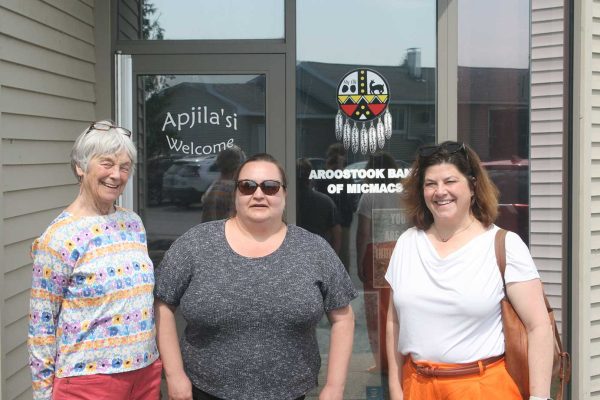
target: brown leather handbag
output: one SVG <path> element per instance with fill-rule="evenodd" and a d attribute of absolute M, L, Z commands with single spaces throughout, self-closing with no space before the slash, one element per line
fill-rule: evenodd
<path fill-rule="evenodd" d="M 506 368 L 518 387 L 523 400 L 529 400 L 529 379 L 527 333 L 524 325 L 508 299 L 504 277 L 506 266 L 506 253 L 505 244 L 506 230 L 500 229 L 497 233 L 495 239 L 495 249 L 497 261 L 503 282 L 505 295 L 501 302 L 503 329 L 505 340 L 505 356 Z M 562 400 L 564 395 L 565 387 L 570 378 L 571 370 L 570 354 L 564 351 L 552 309 L 544 293 L 544 299 L 554 334 L 554 357 L 552 377 L 553 387 L 557 390 L 553 397 L 556 400 Z"/>

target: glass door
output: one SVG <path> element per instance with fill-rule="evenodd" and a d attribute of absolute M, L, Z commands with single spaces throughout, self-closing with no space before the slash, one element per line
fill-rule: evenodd
<path fill-rule="evenodd" d="M 226 217 L 231 204 L 232 175 L 234 170 L 246 157 L 259 152 L 269 152 L 284 163 L 285 146 L 284 83 L 284 57 L 277 55 L 229 55 L 157 56 L 135 55 L 132 60 L 133 129 L 137 133 L 138 155 L 138 167 L 134 200 L 134 206 L 144 221 L 147 230 L 149 250 L 154 263 L 158 265 L 164 253 L 175 239 L 198 223 Z"/>
<path fill-rule="evenodd" d="M 355 0 L 296 0 L 296 88 L 297 224 L 327 240 L 338 254 L 360 294 L 352 303 L 356 319 L 353 351 L 344 398 L 350 400 L 387 400 L 387 360 L 385 342 L 385 327 L 390 289 L 384 278 L 396 240 L 410 226 L 400 203 L 401 179 L 407 175 L 416 150 L 421 145 L 436 142 L 436 130 L 438 66 L 437 51 L 437 1 L 386 1 L 364 2 Z M 327 352 L 327 341 L 320 340 L 322 354 Z M 307 399 L 318 398 L 316 390 Z M 322 332 L 327 332 L 328 326 L 324 321 Z M 323 382 L 326 368 L 321 368 Z"/>

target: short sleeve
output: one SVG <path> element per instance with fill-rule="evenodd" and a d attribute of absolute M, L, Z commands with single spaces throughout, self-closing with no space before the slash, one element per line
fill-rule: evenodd
<path fill-rule="evenodd" d="M 322 281 L 321 290 L 323 298 L 324 308 L 326 312 L 347 306 L 358 294 L 343 264 L 339 258 L 327 243 L 319 237 L 318 239 L 323 243 L 319 244 L 322 248 L 324 268 L 324 276 Z"/>
<path fill-rule="evenodd" d="M 402 243 L 403 243 L 406 232 L 404 232 L 397 241 L 391 256 L 388 268 L 385 275 L 385 279 L 394 291 L 397 286 L 397 281 L 398 271 L 400 267 L 400 258 Z"/>
<path fill-rule="evenodd" d="M 505 279 L 506 283 L 526 281 L 539 278 L 539 274 L 533 260 L 528 248 L 521 238 L 515 232 L 508 232 L 506 238 L 506 262 Z"/>
<path fill-rule="evenodd" d="M 188 242 L 185 235 L 176 240 L 165 254 L 160 264 L 155 273 L 155 279 L 154 296 L 160 300 L 170 305 L 178 306 L 181 298 L 185 293 L 191 280 L 193 267 L 194 263 Z"/>

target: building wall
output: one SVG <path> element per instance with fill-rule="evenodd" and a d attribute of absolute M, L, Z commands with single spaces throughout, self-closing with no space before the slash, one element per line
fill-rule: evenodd
<path fill-rule="evenodd" d="M 69 165 L 69 154 L 76 132 L 83 130 L 95 117 L 95 69 L 94 0 L 1 0 L 0 5 L 0 121 L 2 168 L 0 173 L 2 216 L 2 244 L 0 252 L 3 261 L 0 275 L 2 307 L 2 318 L 0 326 L 2 364 L 0 384 L 4 400 L 31 399 L 31 384 L 26 348 L 28 316 L 28 303 L 31 274 L 30 244 L 60 211 L 73 200 L 77 192 L 77 186 Z"/>
<path fill-rule="evenodd" d="M 106 117 L 110 112 L 111 71 L 110 40 L 105 38 L 101 68 L 95 61 L 97 57 L 95 21 L 103 21 L 103 34 L 110 35 L 109 0 L 97 3 L 106 13 L 94 15 L 94 0 L 0 0 L 0 153 L 2 161 L 0 172 L 0 229 L 1 235 L 0 262 L 0 397 L 7 400 L 31 398 L 29 371 L 27 365 L 26 334 L 31 265 L 29 250 L 31 242 L 75 196 L 78 188 L 68 166 L 68 154 L 76 133 L 97 116 Z M 573 318 L 571 327 L 574 363 L 572 399 L 600 398 L 600 242 L 600 61 L 600 2 L 596 1 L 575 1 L 573 159 L 573 238 L 570 244 L 573 254 L 572 264 Z M 565 8 L 562 0 L 532 0 L 532 20 L 531 209 L 531 249 L 555 308 L 561 309 L 561 288 L 562 198 L 568 189 L 562 183 L 563 126 L 564 110 L 563 36 Z M 96 96 L 103 97 L 99 106 Z M 98 89 L 95 82 L 104 82 Z"/>
<path fill-rule="evenodd" d="M 600 398 L 600 306 L 600 225 L 600 61 L 600 4 L 596 1 L 574 1 L 573 42 L 573 171 L 572 175 L 573 187 L 573 208 L 572 212 L 573 234 L 571 246 L 573 254 L 572 266 L 572 286 L 573 320 L 571 325 L 573 366 L 573 390 L 572 398 L 585 400 Z"/>
<path fill-rule="evenodd" d="M 565 37 L 565 13 L 564 0 L 532 0 L 531 51 L 531 88 L 530 163 L 531 175 L 530 198 L 530 249 L 543 280 L 546 292 L 558 322 L 563 320 L 562 306 L 563 280 L 562 270 L 565 264 L 563 257 L 563 197 L 564 193 L 563 178 L 563 149 L 565 109 L 564 99 L 565 91 L 564 73 L 565 69 L 564 45 Z"/>

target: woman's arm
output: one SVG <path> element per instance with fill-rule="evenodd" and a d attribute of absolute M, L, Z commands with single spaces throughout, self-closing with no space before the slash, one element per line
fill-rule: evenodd
<path fill-rule="evenodd" d="M 32 284 L 30 302 L 28 345 L 30 365 L 32 376 L 33 400 L 51 400 L 56 367 L 55 363 L 58 351 L 57 336 L 58 323 L 64 292 L 70 280 L 71 267 L 60 258 L 58 252 L 48 246 L 36 241 L 32 248 L 33 263 Z"/>
<path fill-rule="evenodd" d="M 164 370 L 168 388 L 168 400 L 192 400 L 192 385 L 184 370 L 183 364 L 176 327 L 175 316 L 175 307 L 169 305 L 155 298 L 155 314 L 157 333 L 157 343 Z"/>
<path fill-rule="evenodd" d="M 544 398 L 549 398 L 553 360 L 553 349 L 554 341 L 552 328 L 545 304 L 542 285 L 538 278 L 530 281 L 507 283 L 507 292 L 509 299 L 526 328 L 528 341 L 528 355 L 530 390 L 530 395 Z"/>
<path fill-rule="evenodd" d="M 319 396 L 319 400 L 342 400 L 347 374 L 348 367 L 352 351 L 354 331 L 354 316 L 352 308 L 349 304 L 348 306 L 330 311 L 327 315 L 331 325 L 330 347 L 327 372 L 327 378 L 326 383 Z"/>
<path fill-rule="evenodd" d="M 399 334 L 399 323 L 393 300 L 393 290 L 390 289 L 391 293 L 388 308 L 386 330 L 386 344 L 388 363 L 388 379 L 390 396 L 390 400 L 403 400 L 403 395 L 401 383 L 402 381 L 402 374 L 403 356 L 397 351 Z"/>

